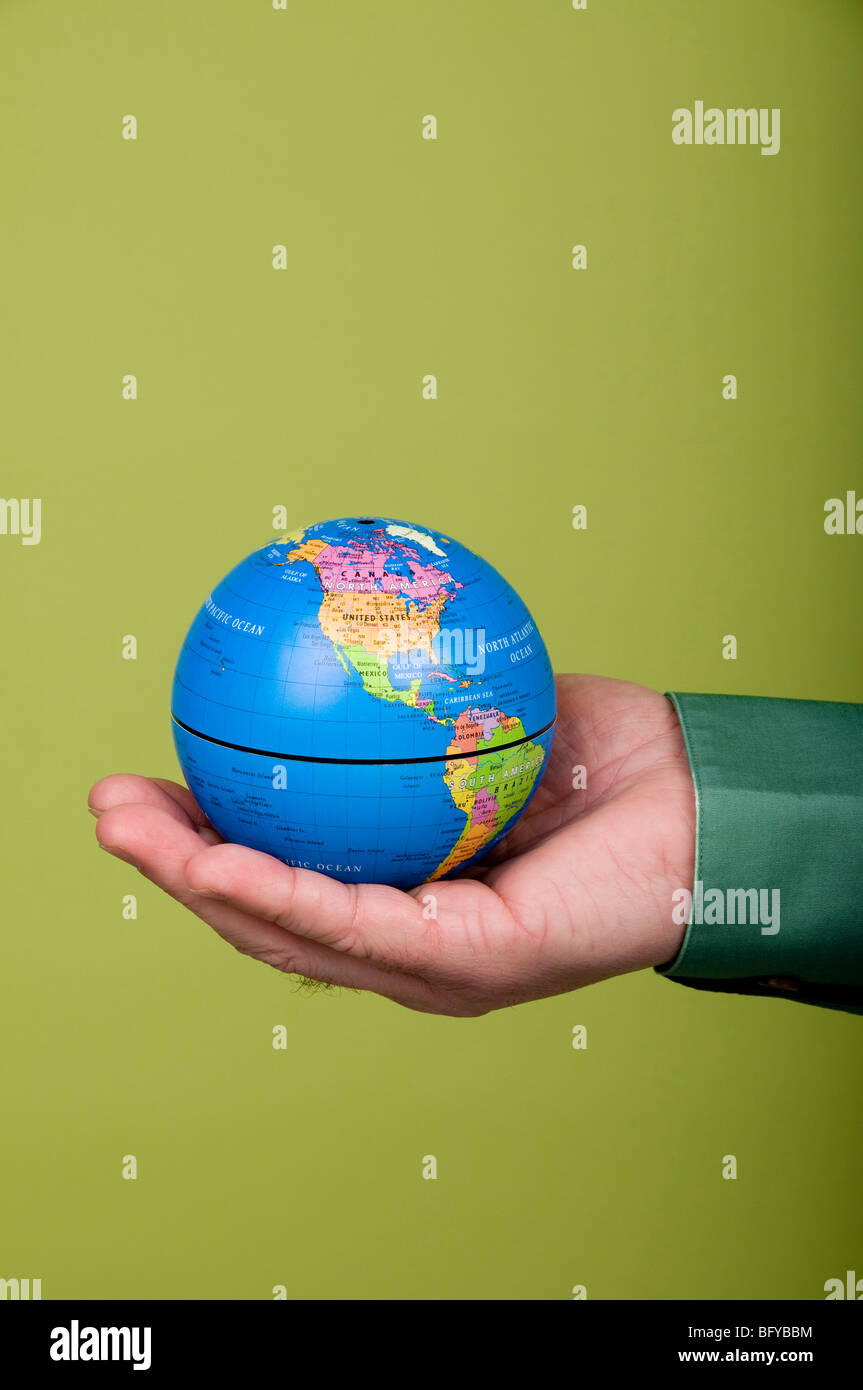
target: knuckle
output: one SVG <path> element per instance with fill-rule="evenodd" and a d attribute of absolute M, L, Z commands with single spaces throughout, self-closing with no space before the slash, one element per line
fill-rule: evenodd
<path fill-rule="evenodd" d="M 343 930 L 339 934 L 338 939 L 333 943 L 336 949 L 340 950 L 353 955 L 357 954 L 368 955 L 368 949 L 363 940 L 363 903 L 357 884 L 348 884 L 350 903 Z"/>
<path fill-rule="evenodd" d="M 447 1015 L 454 1018 L 476 1018 L 481 1017 L 490 1012 L 495 1006 L 487 1002 L 478 1002 L 470 1003 L 462 1001 L 457 1002 L 452 1001 L 446 1009 Z"/>
<path fill-rule="evenodd" d="M 234 945 L 238 953 L 273 968 L 289 974 L 302 973 L 299 961 L 289 952 L 283 948 L 257 947 L 247 943 L 240 943 Z"/>

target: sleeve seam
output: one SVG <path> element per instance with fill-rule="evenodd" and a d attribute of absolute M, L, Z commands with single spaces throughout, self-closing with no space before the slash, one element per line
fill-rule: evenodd
<path fill-rule="evenodd" d="M 666 697 L 671 701 L 679 721 L 692 776 L 695 796 L 695 849 L 693 882 L 690 887 L 692 900 L 694 901 L 696 885 L 700 877 L 702 861 L 702 844 L 701 779 L 699 761 L 690 739 L 688 725 L 677 694 L 673 692 L 666 692 Z M 691 914 L 679 951 L 671 962 L 657 968 L 660 974 L 672 976 L 679 971 L 687 955 L 693 932 Z"/>

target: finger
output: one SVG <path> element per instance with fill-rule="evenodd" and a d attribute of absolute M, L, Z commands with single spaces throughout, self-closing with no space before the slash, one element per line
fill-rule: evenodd
<path fill-rule="evenodd" d="M 170 780 L 155 777 L 150 780 L 169 796 L 172 800 L 182 808 L 196 825 L 212 828 L 210 822 L 198 804 L 193 794 L 188 787 Z"/>
<path fill-rule="evenodd" d="M 117 806 L 125 804 L 149 805 L 165 811 L 180 823 L 207 830 L 211 833 L 205 837 L 208 843 L 219 843 L 222 839 L 213 828 L 188 789 L 166 779 L 144 777 L 131 774 L 114 774 L 96 783 L 90 792 L 88 802 L 90 811 L 98 816 Z"/>
<path fill-rule="evenodd" d="M 196 893 L 186 881 L 185 864 L 202 850 L 199 834 L 160 806 L 124 803 L 101 814 L 96 831 L 101 846 L 134 864 L 144 875 L 192 911 L 240 951 L 288 973 L 297 974 L 328 983 L 377 992 L 411 1007 L 435 1011 L 435 992 L 423 982 L 380 969 L 366 961 L 349 958 L 319 943 L 311 942 L 232 905 Z"/>
<path fill-rule="evenodd" d="M 197 891 L 225 900 L 251 914 L 356 958 L 370 960 L 385 968 L 436 976 L 461 957 L 475 955 L 482 932 L 481 926 L 472 934 L 468 926 L 501 909 L 501 905 L 483 885 L 472 880 L 425 884 L 408 893 L 386 885 L 342 883 L 317 872 L 292 867 L 254 850 L 231 843 L 202 850 L 186 865 L 187 883 Z"/>

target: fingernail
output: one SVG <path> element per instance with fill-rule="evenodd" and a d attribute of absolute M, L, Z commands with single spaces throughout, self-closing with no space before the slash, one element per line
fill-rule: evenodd
<path fill-rule="evenodd" d="M 116 848 L 106 845 L 100 843 L 99 847 L 113 856 L 126 862 L 140 871 L 140 865 L 135 859 Z"/>
<path fill-rule="evenodd" d="M 91 815 L 92 815 L 98 819 L 103 812 L 100 808 L 96 808 L 88 804 L 88 809 Z"/>
<path fill-rule="evenodd" d="M 214 899 L 224 899 L 225 894 L 212 888 L 204 887 L 206 888 L 190 888 L 190 891 L 196 895 Z"/>

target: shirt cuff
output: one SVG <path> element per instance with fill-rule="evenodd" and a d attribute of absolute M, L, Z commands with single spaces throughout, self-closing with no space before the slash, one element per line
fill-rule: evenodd
<path fill-rule="evenodd" d="M 658 972 L 693 987 L 782 997 L 863 1014 L 863 705 L 824 702 L 668 692 L 681 724 L 694 782 L 697 812 L 694 884 L 674 896 L 675 919 L 688 925 L 682 946 L 675 959 Z"/>

